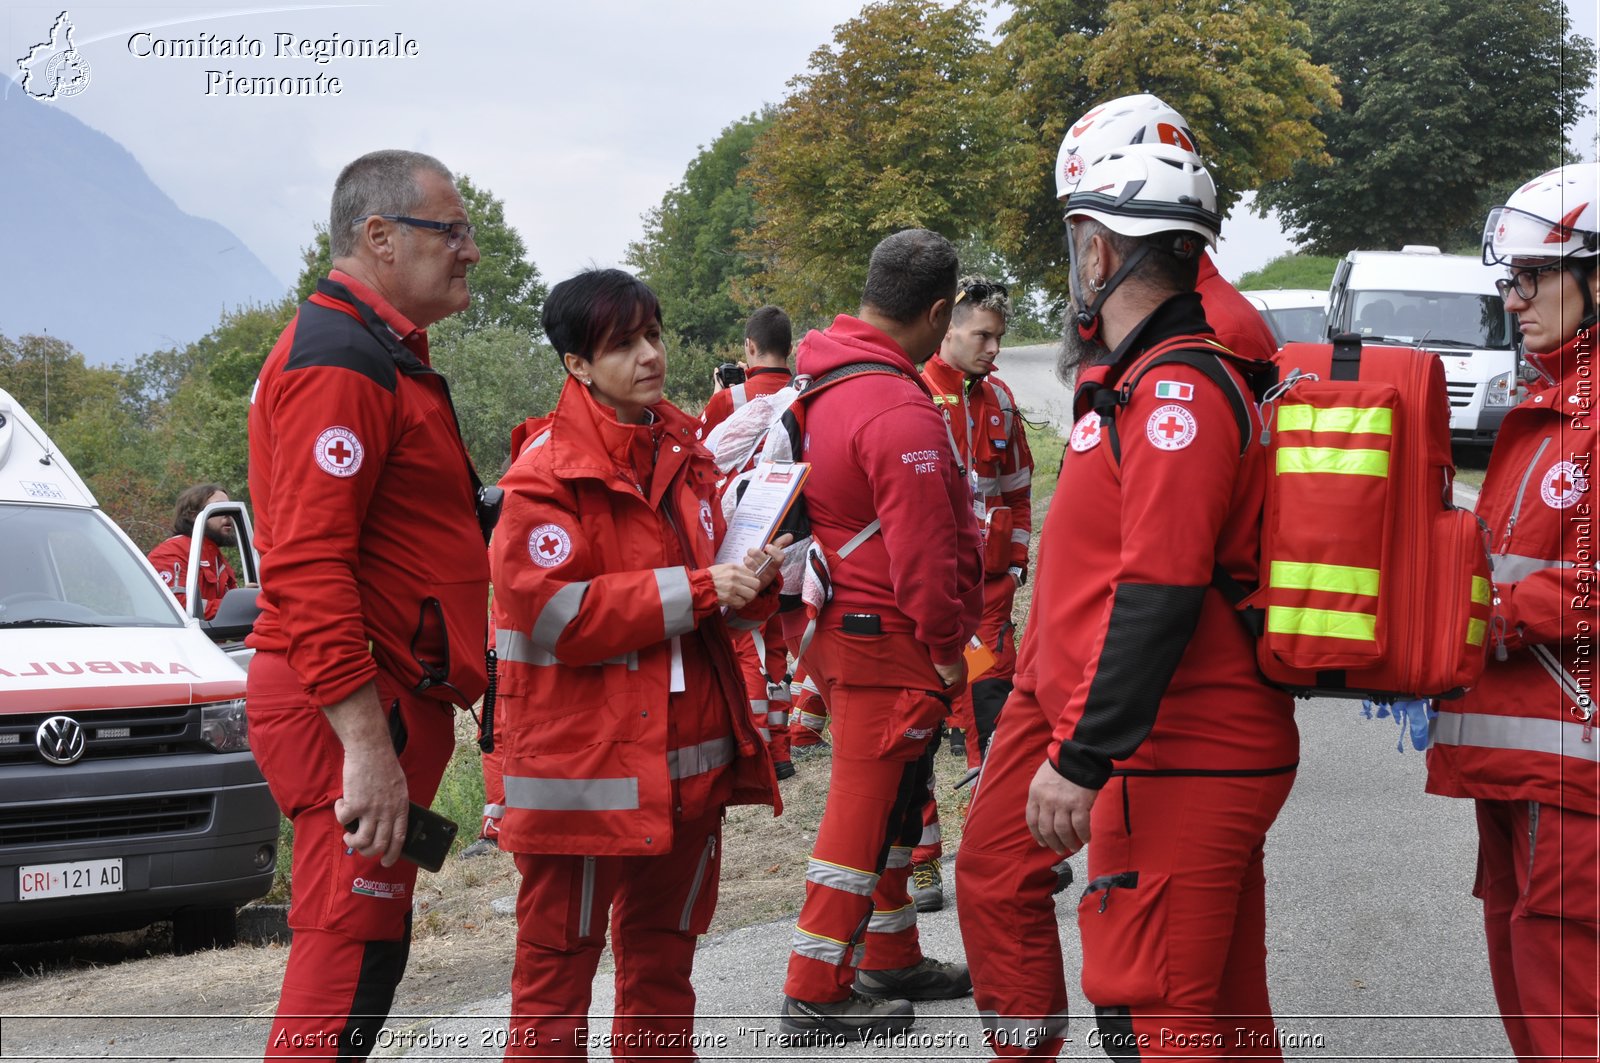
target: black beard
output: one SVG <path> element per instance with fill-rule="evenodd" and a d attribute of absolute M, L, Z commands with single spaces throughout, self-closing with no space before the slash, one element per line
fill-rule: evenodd
<path fill-rule="evenodd" d="M 204 532 L 204 537 L 213 544 L 219 547 L 231 547 L 235 545 L 235 535 L 231 532 L 215 532 L 208 526 Z"/>
<path fill-rule="evenodd" d="M 1084 340 L 1078 330 L 1076 312 L 1070 305 L 1066 313 L 1061 345 L 1058 351 L 1055 369 L 1057 378 L 1070 390 L 1074 388 L 1078 371 L 1084 364 L 1092 364 L 1110 353 L 1108 348 L 1097 340 Z"/>

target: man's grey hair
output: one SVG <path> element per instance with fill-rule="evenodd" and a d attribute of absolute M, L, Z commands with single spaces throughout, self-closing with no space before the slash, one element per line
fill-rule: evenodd
<path fill-rule="evenodd" d="M 342 170 L 336 182 L 330 210 L 329 233 L 331 256 L 336 259 L 353 255 L 357 245 L 356 220 L 372 214 L 410 215 L 425 197 L 416 176 L 423 171 L 431 171 L 453 182 L 453 174 L 438 159 L 423 153 L 400 150 L 379 150 L 364 155 L 350 163 Z"/>
<path fill-rule="evenodd" d="M 893 234 L 881 241 L 872 251 L 862 303 L 892 320 L 903 324 L 913 322 L 938 299 L 954 299 L 959 260 L 954 246 L 941 235 L 925 229 L 907 229 Z"/>
<path fill-rule="evenodd" d="M 1151 244 L 1151 251 L 1123 282 L 1163 295 L 1195 290 L 1200 257 L 1198 251 L 1189 258 L 1179 258 L 1168 250 L 1176 238 L 1188 237 L 1191 242 L 1198 243 L 1199 237 L 1181 231 L 1147 237 L 1135 237 L 1118 233 L 1094 218 L 1079 216 L 1074 219 L 1077 247 L 1086 249 L 1093 235 L 1101 235 L 1115 252 L 1120 260 L 1125 262 L 1144 244 Z"/>

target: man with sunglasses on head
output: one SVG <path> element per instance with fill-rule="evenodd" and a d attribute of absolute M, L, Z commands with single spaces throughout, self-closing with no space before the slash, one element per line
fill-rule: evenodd
<path fill-rule="evenodd" d="M 292 942 L 267 1058 L 366 1058 L 374 1045 L 407 960 L 416 865 L 400 861 L 410 802 L 429 806 L 454 747 L 453 704 L 470 707 L 484 692 L 488 570 L 477 477 L 460 436 L 445 380 L 430 367 L 426 327 L 469 306 L 468 272 L 480 257 L 462 198 L 448 169 L 431 156 L 378 150 L 345 166 L 333 191 L 329 231 L 333 269 L 304 303 L 269 355 L 252 392 L 249 416 L 250 482 L 262 568 L 261 615 L 248 642 L 255 650 L 247 690 L 252 747 L 279 807 L 294 824 Z"/>
<path fill-rule="evenodd" d="M 1479 684 L 1459 700 L 1441 701 L 1428 756 L 1428 792 L 1474 799 L 1480 841 L 1474 895 L 1483 900 L 1490 972 L 1507 1035 L 1519 1060 L 1595 1059 L 1600 1032 L 1600 757 L 1594 729 L 1595 633 L 1600 621 L 1594 562 L 1595 330 L 1600 283 L 1600 163 L 1555 168 L 1526 183 L 1489 214 L 1483 236 L 1483 261 L 1504 266 L 1508 276 L 1496 283 L 1522 334 L 1525 359 L 1539 374 L 1526 399 L 1507 415 L 1498 433 L 1476 509 L 1488 527 L 1495 595 L 1491 658 Z"/>
<path fill-rule="evenodd" d="M 1016 658 L 1012 613 L 1016 592 L 1026 577 L 1031 526 L 1032 457 L 1013 393 L 993 372 L 1007 325 L 1010 303 L 1006 286 L 977 276 L 960 278 L 950 326 L 939 349 L 925 364 L 921 373 L 949 426 L 969 483 L 984 548 L 984 612 L 977 636 L 996 656 L 995 663 L 953 700 L 951 742 L 972 768 L 979 765 L 1009 691 Z M 941 910 L 944 904 L 937 805 L 931 792 L 924 808 L 924 835 L 913 855 L 912 895 L 920 911 Z"/>

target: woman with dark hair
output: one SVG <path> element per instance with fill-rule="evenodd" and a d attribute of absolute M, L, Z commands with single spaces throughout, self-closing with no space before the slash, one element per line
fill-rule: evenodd
<path fill-rule="evenodd" d="M 617 1058 L 690 1058 L 695 1000 L 690 978 L 696 939 L 708 926 L 716 903 L 723 809 L 737 803 L 779 804 L 768 751 L 750 715 L 728 630 L 755 627 L 774 610 L 781 543 L 728 565 L 713 562 L 725 528 L 715 497 L 716 466 L 695 440 L 696 421 L 663 399 L 665 361 L 659 304 L 648 286 L 621 270 L 589 270 L 555 286 L 545 303 L 543 325 L 569 376 L 553 414 L 527 421 L 513 436 L 514 464 L 500 483 L 507 495 L 491 553 L 506 801 L 498 844 L 513 853 L 522 876 L 507 1058 L 587 1055 L 577 1036 L 584 1027 L 609 915 L 616 984 L 612 1043 Z"/>

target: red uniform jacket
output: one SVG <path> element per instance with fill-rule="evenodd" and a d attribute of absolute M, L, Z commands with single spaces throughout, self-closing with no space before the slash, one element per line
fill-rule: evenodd
<path fill-rule="evenodd" d="M 708 401 L 701 415 L 696 437 L 703 440 L 709 432 L 752 398 L 772 394 L 791 384 L 794 376 L 790 370 L 773 367 L 757 367 L 749 370 L 744 383 L 715 392 Z"/>
<path fill-rule="evenodd" d="M 1209 332 L 1198 296 L 1184 293 L 1165 302 L 1104 362 L 1081 371 L 1077 413 L 1056 492 L 1041 541 L 1031 613 L 1019 657 L 1015 686 L 1031 692 L 1055 721 L 1058 771 L 1080 785 L 1098 789 L 1116 772 L 1252 772 L 1291 768 L 1297 761 L 1298 738 L 1289 694 L 1267 685 L 1256 669 L 1254 640 L 1211 580 L 1217 563 L 1241 583 L 1256 583 L 1259 560 L 1259 523 L 1265 485 L 1266 449 L 1251 445 L 1244 454 L 1229 399 L 1201 371 L 1167 364 L 1150 373 L 1116 415 L 1120 462 L 1089 403 L 1093 384 L 1114 385 L 1145 350 L 1169 336 Z"/>
<path fill-rule="evenodd" d="M 1600 813 L 1600 742 L 1593 728 L 1597 629 L 1600 625 L 1600 595 L 1596 595 L 1594 470 L 1596 419 L 1586 381 L 1595 356 L 1593 331 L 1583 330 L 1553 355 L 1535 358 L 1557 382 L 1538 386 L 1502 422 L 1476 509 L 1489 528 L 1496 602 L 1491 657 L 1479 684 L 1459 700 L 1441 701 L 1428 760 L 1428 792 L 1449 796 L 1547 803 L 1594 815 Z M 1502 641 L 1506 660 L 1497 660 Z"/>
<path fill-rule="evenodd" d="M 982 566 L 969 488 L 958 469 L 948 430 L 909 358 L 887 334 L 854 317 L 840 314 L 826 331 L 810 331 L 798 347 L 797 371 L 813 377 L 850 362 L 880 362 L 907 375 L 868 374 L 823 390 L 807 404 L 802 457 L 813 464 L 805 493 L 815 537 L 825 548 L 836 552 L 876 517 L 883 527 L 832 571 L 833 598 L 817 620 L 822 628 L 838 628 L 845 613 L 878 613 L 884 632 L 910 632 L 929 649 L 933 662 L 946 666 L 958 660 L 978 625 L 982 609 Z"/>
<path fill-rule="evenodd" d="M 285 653 L 318 708 L 336 703 L 372 679 L 379 667 L 410 686 L 425 675 L 418 658 L 438 668 L 448 662 L 448 681 L 470 705 L 485 689 L 487 561 L 475 510 L 474 475 L 450 405 L 445 382 L 427 363 L 427 337 L 366 286 L 337 270 L 306 301 L 270 353 L 253 390 L 249 416 L 250 486 L 262 563 L 261 614 L 247 643 L 260 650 Z"/>
<path fill-rule="evenodd" d="M 1031 485 L 1033 461 L 1015 399 L 1009 387 L 992 374 L 979 378 L 970 378 L 935 354 L 925 364 L 921 374 L 946 418 L 963 462 L 967 465 L 976 518 L 981 522 L 1003 506 L 1008 516 L 998 533 L 1006 535 L 1005 563 L 988 575 L 1003 574 L 1007 567 L 1017 569 L 1019 577 L 1026 577 L 1031 529 Z M 997 530 L 990 526 L 986 534 L 993 535 Z"/>
<path fill-rule="evenodd" d="M 208 620 L 214 618 L 223 595 L 238 585 L 235 575 L 218 547 L 206 538 L 202 543 L 198 588 L 204 605 L 203 617 Z M 153 549 L 148 556 L 150 562 L 181 605 L 187 606 L 186 597 L 187 567 L 192 544 L 192 536 L 180 535 L 171 537 Z"/>
<path fill-rule="evenodd" d="M 512 437 L 517 459 L 500 484 L 507 496 L 490 549 L 494 603 L 506 804 L 499 844 L 514 852 L 601 855 L 659 855 L 671 850 L 674 822 L 730 802 L 776 804 L 776 779 L 765 745 L 756 731 L 709 568 L 725 528 L 716 497 L 717 470 L 710 456 L 694 440 L 696 422 L 667 402 L 653 406 L 654 425 L 622 425 L 570 378 L 552 415 L 529 422 Z M 747 629 L 764 620 L 777 604 L 776 582 L 732 622 Z"/>
<path fill-rule="evenodd" d="M 1203 253 L 1195 289 L 1200 295 L 1205 316 L 1219 342 L 1241 357 L 1256 360 L 1270 360 L 1277 351 L 1277 344 L 1269 326 L 1256 308 L 1217 272 L 1209 253 Z"/>

